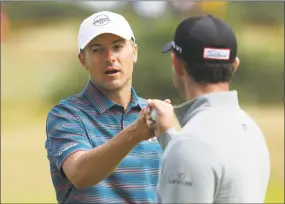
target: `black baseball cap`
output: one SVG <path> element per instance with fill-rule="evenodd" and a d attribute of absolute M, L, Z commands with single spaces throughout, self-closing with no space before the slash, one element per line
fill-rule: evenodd
<path fill-rule="evenodd" d="M 179 24 L 177 28 L 174 36 L 174 40 L 165 45 L 162 52 L 165 53 L 171 51 L 173 51 L 188 63 L 192 64 L 193 63 L 205 62 L 212 63 L 231 63 L 235 60 L 237 53 L 237 40 L 235 35 L 232 29 L 224 22 L 222 20 L 211 15 L 202 16 L 190 17 L 184 20 Z"/>

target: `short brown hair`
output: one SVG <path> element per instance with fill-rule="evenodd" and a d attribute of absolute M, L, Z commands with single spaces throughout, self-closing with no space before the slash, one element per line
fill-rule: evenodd
<path fill-rule="evenodd" d="M 201 63 L 187 64 L 187 71 L 192 78 L 198 83 L 214 83 L 229 82 L 234 73 L 234 68 L 232 63 L 227 63 L 223 64 L 217 63 L 207 63 L 203 62 Z"/>

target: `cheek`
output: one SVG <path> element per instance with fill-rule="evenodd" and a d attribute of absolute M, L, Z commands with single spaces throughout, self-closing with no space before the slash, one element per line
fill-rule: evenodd
<path fill-rule="evenodd" d="M 91 71 L 92 68 L 92 70 L 96 68 L 97 68 L 98 71 L 102 65 L 103 62 L 101 58 L 95 56 L 89 55 L 88 58 L 88 62 L 87 60 L 88 67 Z"/>
<path fill-rule="evenodd" d="M 88 61 L 89 62 L 89 66 L 93 67 L 100 64 L 101 62 L 100 58 L 96 57 L 91 57 L 91 55 Z"/>
<path fill-rule="evenodd" d="M 92 76 L 92 78 L 100 78 L 101 74 L 102 66 L 103 66 L 103 62 L 101 60 L 94 58 L 89 58 L 87 62 L 87 67 L 89 72 Z"/>
<path fill-rule="evenodd" d="M 126 72 L 127 72 L 131 71 L 132 73 L 134 62 L 134 57 L 132 52 L 127 52 L 129 53 L 126 53 L 120 57 L 118 59 L 122 69 Z"/>
<path fill-rule="evenodd" d="M 173 67 L 172 68 L 172 76 L 173 82 L 175 87 L 177 88 L 177 76 Z"/>
<path fill-rule="evenodd" d="M 175 71 L 172 72 L 173 80 L 173 81 L 175 88 L 179 89 L 183 89 L 184 88 L 184 84 L 180 76 L 177 75 Z"/>

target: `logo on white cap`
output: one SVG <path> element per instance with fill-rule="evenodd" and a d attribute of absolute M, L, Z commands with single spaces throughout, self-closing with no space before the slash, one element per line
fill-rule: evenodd
<path fill-rule="evenodd" d="M 106 15 L 103 14 L 98 16 L 94 19 L 93 25 L 97 26 L 101 26 L 106 25 L 111 21 L 109 17 Z"/>
<path fill-rule="evenodd" d="M 230 49 L 225 49 L 209 48 L 204 48 L 203 58 L 206 59 L 210 59 L 225 60 L 229 60 L 230 56 Z"/>

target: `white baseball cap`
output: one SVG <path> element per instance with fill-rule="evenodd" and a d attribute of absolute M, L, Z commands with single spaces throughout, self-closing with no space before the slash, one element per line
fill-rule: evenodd
<path fill-rule="evenodd" d="M 135 41 L 135 38 L 132 30 L 129 24 L 125 18 L 121 15 L 108 11 L 103 11 L 95 13 L 84 20 L 83 21 L 80 26 L 79 30 L 78 39 L 78 53 L 87 46 L 88 43 L 96 37 L 100 35 L 100 34 L 107 33 L 114 34 L 123 38 L 127 40 L 131 40 Z"/>

